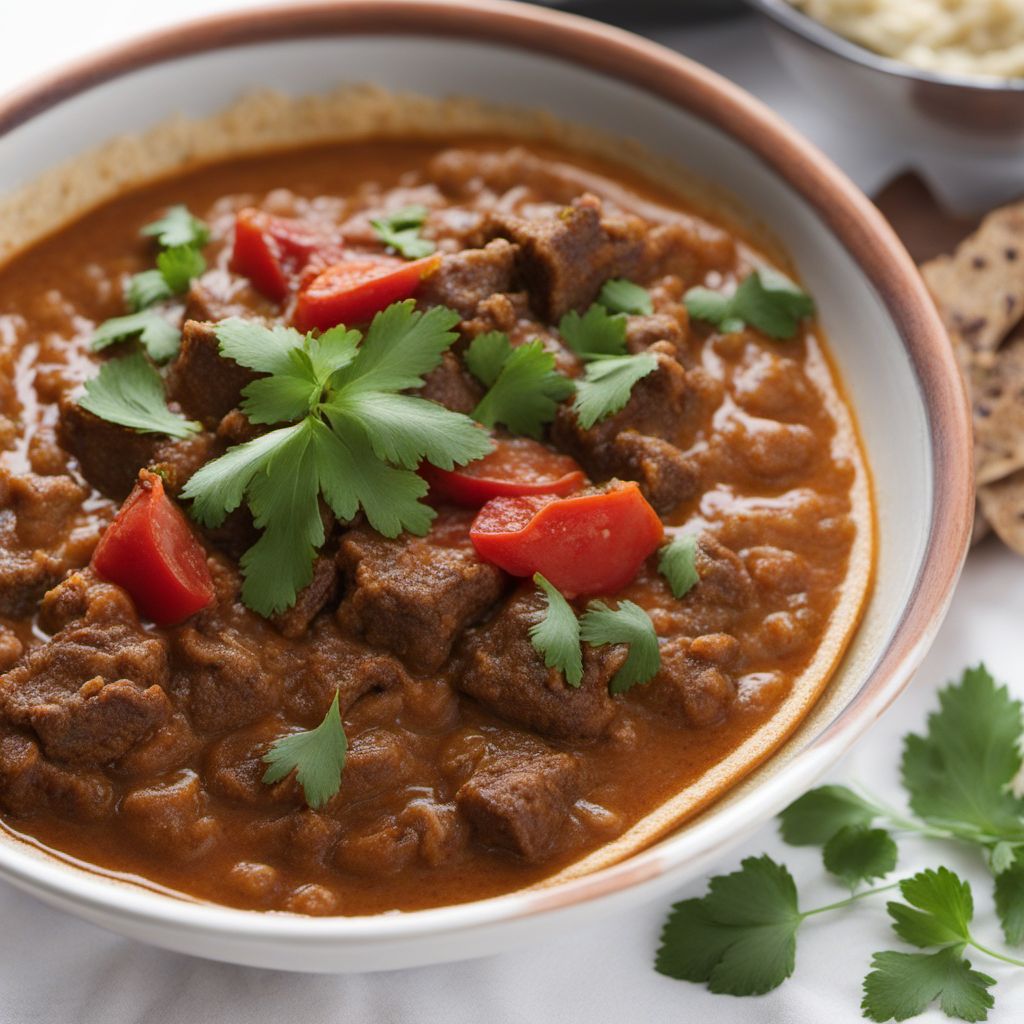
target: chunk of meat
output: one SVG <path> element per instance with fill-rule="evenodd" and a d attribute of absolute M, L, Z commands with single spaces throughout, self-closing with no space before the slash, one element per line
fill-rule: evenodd
<path fill-rule="evenodd" d="M 143 434 L 129 428 L 103 420 L 83 408 L 70 398 L 61 398 L 58 437 L 62 446 L 76 458 L 81 475 L 97 489 L 109 497 L 121 500 L 132 490 L 141 468 L 153 467 L 166 474 L 168 488 L 176 494 L 196 470 L 216 453 L 216 441 L 211 435 L 204 433 L 185 439 L 170 439 L 150 434 Z"/>
<path fill-rule="evenodd" d="M 443 354 L 440 364 L 426 375 L 423 386 L 418 393 L 421 397 L 437 402 L 454 411 L 469 415 L 475 409 L 484 393 L 483 387 L 461 366 L 458 358 L 449 350 Z"/>
<path fill-rule="evenodd" d="M 72 819 L 85 821 L 105 818 L 112 814 L 115 805 L 114 790 L 109 780 L 99 771 L 84 770 L 80 767 L 70 768 L 55 764 L 42 755 L 36 742 L 23 733 L 0 724 L 0 805 L 7 813 L 27 817 L 49 810 Z"/>
<path fill-rule="evenodd" d="M 654 313 L 647 315 L 639 315 L 629 316 L 627 321 L 626 342 L 628 350 L 633 354 L 645 352 L 658 342 L 666 342 L 671 348 L 669 352 L 681 361 L 684 349 L 685 331 L 678 318 L 667 313 Z M 680 308 L 685 315 L 685 306 Z"/>
<path fill-rule="evenodd" d="M 297 806 L 302 800 L 302 790 L 292 773 L 274 784 L 266 784 L 261 781 L 268 767 L 262 759 L 274 742 L 289 731 L 286 722 L 277 715 L 270 715 L 254 724 L 226 735 L 210 747 L 205 760 L 206 768 L 204 776 L 213 794 L 239 803 L 266 806 L 280 804 Z"/>
<path fill-rule="evenodd" d="M 718 633 L 699 636 L 691 640 L 685 637 L 674 637 L 661 645 L 661 665 L 657 674 L 646 687 L 638 687 L 630 694 L 637 700 L 669 716 L 682 718 L 694 728 L 708 727 L 725 718 L 737 692 L 735 680 L 730 670 L 738 663 L 741 646 L 732 635 Z"/>
<path fill-rule="evenodd" d="M 298 594 L 295 602 L 290 608 L 274 616 L 273 622 L 284 636 L 291 639 L 300 637 L 307 632 L 313 619 L 321 610 L 335 598 L 338 590 L 338 567 L 334 555 L 321 555 L 316 558 L 313 568 L 313 578 Z"/>
<path fill-rule="evenodd" d="M 187 862 L 207 853 L 220 839 L 220 825 L 216 818 L 208 813 L 208 799 L 198 775 L 190 769 L 182 769 L 175 778 L 132 790 L 125 795 L 120 804 L 120 818 L 128 832 L 139 841 L 162 855 L 179 862 Z"/>
<path fill-rule="evenodd" d="M 557 446 L 573 455 L 597 482 L 616 477 L 638 481 L 644 495 L 659 514 L 665 515 L 697 493 L 700 481 L 700 463 L 695 457 L 685 455 L 678 445 L 688 441 L 705 404 L 721 398 L 705 387 L 707 379 L 702 370 L 685 371 L 679 363 L 670 342 L 658 341 L 647 350 L 657 359 L 657 368 L 634 385 L 629 401 L 621 411 L 587 429 L 582 429 L 570 404 L 560 405 L 552 430 L 552 439 Z"/>
<path fill-rule="evenodd" d="M 106 584 L 97 589 L 95 610 L 86 587 L 84 613 L 57 632 L 49 642 L 29 650 L 17 666 L 0 678 L 0 709 L 9 722 L 36 733 L 47 756 L 79 765 L 101 765 L 120 758 L 170 716 L 172 709 L 164 689 L 168 679 L 166 642 L 143 631 L 127 597 L 112 606 L 108 592 L 119 589 Z"/>
<path fill-rule="evenodd" d="M 514 595 L 493 619 L 468 633 L 457 650 L 456 687 L 508 720 L 550 737 L 569 740 L 598 738 L 606 733 L 616 713 L 615 705 L 608 692 L 608 682 L 625 658 L 620 648 L 584 646 L 584 676 L 579 688 L 570 687 L 559 670 L 547 667 L 529 639 L 529 629 L 542 620 L 546 610 L 544 598 L 539 591 L 523 588 Z"/>
<path fill-rule="evenodd" d="M 543 748 L 494 753 L 488 756 L 456 793 L 456 805 L 470 822 L 479 840 L 489 846 L 511 851 L 531 862 L 541 861 L 552 852 L 564 830 L 571 807 L 579 795 L 580 771 L 576 758 L 569 754 Z"/>
<path fill-rule="evenodd" d="M 423 673 L 434 671 L 444 663 L 457 636 L 469 625 L 481 617 L 501 596 L 504 575 L 495 567 L 481 562 L 470 546 L 447 547 L 431 542 L 431 538 L 403 537 L 390 541 L 365 528 L 350 530 L 342 539 L 338 560 L 351 579 L 350 591 L 339 608 L 338 618 L 341 625 L 369 642 L 396 653 L 412 670 Z"/>
<path fill-rule="evenodd" d="M 70 519 L 79 510 L 89 491 L 66 475 L 43 476 L 33 473 L 25 473 L 17 476 L 10 474 L 3 489 L 6 493 L 6 501 L 0 501 L 0 508 L 5 505 L 13 510 L 16 522 L 14 531 L 19 542 L 26 548 L 59 548 Z"/>
<path fill-rule="evenodd" d="M 551 218 L 527 218 L 501 213 L 493 214 L 485 226 L 485 234 L 509 239 L 518 244 L 517 270 L 530 295 L 531 304 L 542 320 L 555 323 L 570 309 L 582 310 L 594 300 L 604 282 L 612 277 L 629 277 L 638 266 L 643 250 L 644 222 L 634 216 L 602 217 L 601 201 L 592 195 L 583 195 Z"/>
<path fill-rule="evenodd" d="M 498 237 L 482 248 L 443 254 L 438 269 L 425 278 L 418 292 L 418 300 L 429 305 L 442 305 L 457 311 L 464 320 L 474 315 L 480 302 L 498 293 L 511 291 L 518 253 L 518 247 Z"/>
<path fill-rule="evenodd" d="M 178 403 L 187 415 L 214 429 L 222 418 L 241 402 L 241 390 L 257 376 L 253 371 L 221 356 L 214 324 L 187 320 L 183 327 L 180 353 L 168 369 L 167 388 L 169 397 Z"/>
<path fill-rule="evenodd" d="M 237 316 L 252 320 L 269 321 L 279 315 L 278 304 L 264 296 L 250 284 L 247 278 L 215 266 L 199 277 L 193 280 L 186 297 L 185 319 L 206 322 L 217 322 L 230 317 Z"/>
<path fill-rule="evenodd" d="M 0 672 L 6 671 L 19 660 L 23 652 L 23 644 L 15 632 L 6 626 L 0 624 Z"/>

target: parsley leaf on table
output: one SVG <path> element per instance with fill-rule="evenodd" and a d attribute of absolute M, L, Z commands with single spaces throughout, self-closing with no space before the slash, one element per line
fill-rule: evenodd
<path fill-rule="evenodd" d="M 339 325 L 319 336 L 230 318 L 215 327 L 222 355 L 265 375 L 244 388 L 242 409 L 254 423 L 267 424 L 298 420 L 231 449 L 193 474 L 181 495 L 193 501 L 193 516 L 207 526 L 217 526 L 245 500 L 263 534 L 240 561 L 245 579 L 241 596 L 248 606 L 266 616 L 287 608 L 311 578 L 316 548 L 325 540 L 318 502 L 320 495 L 339 519 L 347 522 L 362 508 L 372 528 L 391 538 L 404 531 L 425 534 L 436 512 L 421 501 L 428 487 L 414 469 L 424 457 L 445 470 L 481 458 L 491 450 L 491 440 L 471 419 L 424 399 L 398 393 L 422 386 L 422 375 L 432 369 L 455 339 L 456 313 L 439 306 L 420 314 L 411 300 L 390 306 L 375 317 L 365 336 Z"/>
<path fill-rule="evenodd" d="M 339 790 L 348 747 L 339 709 L 339 697 L 337 692 L 321 724 L 311 730 L 295 733 L 277 740 L 262 758 L 269 766 L 262 778 L 263 783 L 270 784 L 278 782 L 294 770 L 297 780 L 302 787 L 307 804 L 315 810 L 327 803 Z"/>
<path fill-rule="evenodd" d="M 432 254 L 436 248 L 435 243 L 421 237 L 420 231 L 430 211 L 424 206 L 415 204 L 403 207 L 380 218 L 372 219 L 370 223 L 378 238 L 386 245 L 394 249 L 407 259 L 419 259 Z"/>
<path fill-rule="evenodd" d="M 577 688 L 581 685 L 583 675 L 582 654 L 580 643 L 580 626 L 575 613 L 561 593 L 540 573 L 535 573 L 533 580 L 546 596 L 547 608 L 544 617 L 530 627 L 529 634 L 532 645 L 543 656 L 546 667 L 559 669 L 570 686 Z"/>
<path fill-rule="evenodd" d="M 604 283 L 596 302 L 612 313 L 620 313 L 642 315 L 650 315 L 654 310 L 650 294 L 646 289 L 626 279 L 610 279 Z"/>
<path fill-rule="evenodd" d="M 142 228 L 140 234 L 145 237 L 155 237 L 161 247 L 168 249 L 183 246 L 201 247 L 209 241 L 210 235 L 209 228 L 203 221 L 196 217 L 183 205 L 175 205 L 168 208 L 162 217 Z"/>
<path fill-rule="evenodd" d="M 681 599 L 700 581 L 695 564 L 697 537 L 693 534 L 676 534 L 669 543 L 661 549 L 658 566 L 658 570 L 666 579 L 675 598 Z"/>
<path fill-rule="evenodd" d="M 682 980 L 705 983 L 712 992 L 736 995 L 756 995 L 773 990 L 792 974 L 795 964 L 796 934 L 804 916 L 799 912 L 795 882 L 786 868 L 765 856 L 743 859 L 740 871 L 710 879 L 707 896 L 676 903 L 664 927 L 655 965 L 657 972 Z"/>
<path fill-rule="evenodd" d="M 836 785 L 827 785 L 810 791 L 788 806 L 780 815 L 780 832 L 784 840 L 791 845 L 813 845 L 822 846 L 841 829 L 848 826 L 868 826 L 878 817 L 878 810 L 847 787 Z"/>
<path fill-rule="evenodd" d="M 513 348 L 502 332 L 489 332 L 475 338 L 464 355 L 471 372 L 489 389 L 472 413 L 474 419 L 490 428 L 501 422 L 514 433 L 540 439 L 544 425 L 554 419 L 558 403 L 571 395 L 575 389 L 574 382 L 556 373 L 554 355 L 545 350 L 541 341 L 537 340 Z"/>
<path fill-rule="evenodd" d="M 692 318 L 712 323 L 723 333 L 733 333 L 748 325 L 777 340 L 788 339 L 794 336 L 802 319 L 814 313 L 814 300 L 786 276 L 772 269 L 763 267 L 752 272 L 737 288 L 731 297 L 704 287 L 691 288 L 684 297 L 684 302 Z"/>
<path fill-rule="evenodd" d="M 612 694 L 624 693 L 635 685 L 649 681 L 660 669 L 660 652 L 658 639 L 649 615 L 635 603 L 623 599 L 614 611 L 601 601 L 592 601 L 580 621 L 580 635 L 583 640 L 595 646 L 611 644 L 628 644 L 628 653 L 625 661 L 610 681 L 609 690 Z"/>
<path fill-rule="evenodd" d="M 134 353 L 125 357 L 105 362 L 100 368 L 98 375 L 85 382 L 85 391 L 77 403 L 83 408 L 104 420 L 145 433 L 163 434 L 178 438 L 186 438 L 199 431 L 202 426 L 167 408 L 162 378 L 142 353 Z"/>
<path fill-rule="evenodd" d="M 127 315 L 109 319 L 99 326 L 93 336 L 90 347 L 96 352 L 118 342 L 137 337 L 155 363 L 166 362 L 177 354 L 180 343 L 180 333 L 167 319 L 155 310 L 148 309 Z"/>
<path fill-rule="evenodd" d="M 657 358 L 651 353 L 628 354 L 626 342 L 626 317 L 622 314 L 611 314 L 602 306 L 594 303 L 581 318 L 574 310 L 563 316 L 559 324 L 559 332 L 566 343 L 586 365 L 582 379 L 576 382 L 576 396 L 574 407 L 580 425 L 585 429 L 621 410 L 628 403 L 634 384 L 657 369 Z"/>
<path fill-rule="evenodd" d="M 825 868 L 852 887 L 861 882 L 883 877 L 895 868 L 898 856 L 897 845 L 887 831 L 862 825 L 847 825 L 835 833 L 823 847 L 823 860 Z"/>
<path fill-rule="evenodd" d="M 1004 930 L 1006 941 L 1012 945 L 1019 945 L 1024 942 L 1024 852 L 1018 850 L 1016 859 L 1012 865 L 997 875 L 995 883 L 994 894 L 996 909 Z"/>

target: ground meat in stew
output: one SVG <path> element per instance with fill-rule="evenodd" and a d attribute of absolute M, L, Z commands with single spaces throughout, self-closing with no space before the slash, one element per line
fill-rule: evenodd
<path fill-rule="evenodd" d="M 727 285 L 748 273 L 757 258 L 748 243 L 625 172 L 548 151 L 483 142 L 455 147 L 425 143 L 366 142 L 241 160 L 200 170 L 124 195 L 15 259 L 0 272 L 0 804 L 8 827 L 96 865 L 238 907 L 322 914 L 412 909 L 493 895 L 534 883 L 615 837 L 714 765 L 770 717 L 816 649 L 846 574 L 855 531 L 849 499 L 855 468 L 836 440 L 834 383 L 812 325 L 784 344 L 748 330 L 723 336 L 689 320 L 681 297 L 692 285 Z M 627 277 L 648 289 L 654 311 L 627 317 L 627 346 L 658 361 L 619 413 L 585 430 L 565 403 L 544 441 L 576 458 L 593 482 L 635 480 L 669 528 L 697 534 L 698 585 L 677 601 L 651 558 L 622 593 L 648 611 L 661 642 L 661 669 L 651 682 L 614 697 L 607 686 L 625 657 L 620 647 L 584 648 L 584 683 L 576 690 L 545 665 L 527 635 L 543 610 L 539 593 L 479 559 L 467 536 L 472 513 L 442 505 L 429 536 L 385 539 L 363 522 L 324 517 L 327 539 L 296 605 L 268 621 L 242 604 L 237 560 L 258 533 L 244 508 L 202 535 L 216 595 L 213 604 L 172 628 L 141 621 L 128 595 L 87 568 L 94 546 L 142 467 L 156 467 L 174 496 L 202 463 L 260 432 L 237 408 L 253 373 L 219 357 L 212 325 L 230 315 L 285 322 L 290 311 L 261 294 L 229 266 L 233 217 L 244 206 L 300 220 L 362 252 L 383 253 L 369 219 L 413 202 L 428 207 L 424 234 L 437 241 L 441 263 L 416 296 L 421 307 L 443 304 L 458 312 L 460 340 L 426 380 L 421 396 L 470 414 L 483 392 L 460 358 L 470 340 L 491 330 L 505 331 L 515 346 L 539 337 L 563 372 L 579 375 L 579 360 L 559 340 L 556 321 L 569 310 L 584 311 L 610 277 Z M 123 281 L 152 260 L 138 229 L 175 203 L 185 203 L 212 227 L 207 269 L 177 305 L 184 342 L 167 375 L 169 396 L 204 429 L 186 442 L 139 433 L 98 419 L 75 403 L 76 386 L 96 369 L 88 344 L 95 323 L 122 313 Z M 350 746 L 340 792 L 313 810 L 293 776 L 266 785 L 262 757 L 276 739 L 320 722 L 336 692 Z"/>

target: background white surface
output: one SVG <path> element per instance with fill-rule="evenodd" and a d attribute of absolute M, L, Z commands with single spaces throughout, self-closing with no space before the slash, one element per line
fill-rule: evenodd
<path fill-rule="evenodd" d="M 727 1024 L 841 1024 L 859 1020 L 860 984 L 873 950 L 901 947 L 889 931 L 881 899 L 841 915 L 826 915 L 807 925 L 799 939 L 796 975 L 779 990 L 759 999 L 732 999 L 656 975 L 650 967 L 666 906 L 658 905 L 606 920 L 602 925 L 518 952 L 475 962 L 364 976 L 299 976 L 215 964 L 142 946 L 93 928 L 0 884 L 0 1024 L 261 1024 L 341 1022 L 384 1024 L 512 1024 L 558 1020 L 562 1024 L 675 1020 Z M 911 688 L 832 776 L 836 781 L 858 781 L 899 803 L 898 768 L 901 735 L 922 727 L 938 686 L 979 660 L 1024 697 L 1021 621 L 1024 614 L 1024 564 L 991 540 L 972 554 L 951 613 L 932 652 Z M 0 6 L 0 94 L 72 58 L 146 30 L 196 15 L 246 6 L 245 0 L 181 0 L 165 5 L 142 0 L 104 0 L 25 3 L 5 0 Z M 778 67 L 756 22 L 746 21 L 663 32 L 657 38 L 722 71 L 768 103 L 835 157 L 865 190 L 873 190 L 903 164 L 903 155 L 854 138 L 796 90 Z M 844 894 L 822 877 L 818 852 L 784 847 L 769 826 L 728 857 L 718 870 L 731 871 L 743 856 L 767 852 L 785 862 L 796 876 L 805 907 L 830 902 Z M 972 854 L 907 840 L 901 843 L 902 871 L 945 863 L 974 882 L 978 932 L 999 946 L 987 872 Z M 977 957 L 976 966 L 999 979 L 992 1021 L 1002 1024 L 1024 1020 L 1024 973 Z M 678 894 L 680 898 L 702 894 L 705 884 L 700 880 Z M 919 1019 L 930 1024 L 947 1019 L 936 1011 Z"/>

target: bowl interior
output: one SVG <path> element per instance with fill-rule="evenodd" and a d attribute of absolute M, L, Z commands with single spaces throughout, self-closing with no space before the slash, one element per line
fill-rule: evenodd
<path fill-rule="evenodd" d="M 796 756 L 847 709 L 890 644 L 915 590 L 928 548 L 936 484 L 930 414 L 918 374 L 893 319 L 867 275 L 803 197 L 748 148 L 695 115 L 636 86 L 556 57 L 498 43 L 444 37 L 373 34 L 284 40 L 232 46 L 138 68 L 79 93 L 0 136 L 0 198 L 49 169 L 115 135 L 141 132 L 172 116 L 206 117 L 253 90 L 270 88 L 294 95 L 319 93 L 336 84 L 372 82 L 391 90 L 437 96 L 468 96 L 548 110 L 555 116 L 635 141 L 740 198 L 752 218 L 780 240 L 818 304 L 831 351 L 859 421 L 877 493 L 879 546 L 877 581 L 862 625 L 825 697 L 786 747 L 721 803 L 629 864 L 562 887 L 569 894 L 596 896 L 616 891 L 629 871 L 630 884 L 659 881 L 661 889 L 702 868 L 725 841 L 737 839 L 795 795 L 825 763 Z M 124 915 L 136 921 L 133 934 L 173 947 L 239 961 L 305 969 L 380 966 L 380 949 L 364 945 L 370 937 L 394 943 L 387 967 L 486 952 L 504 943 L 496 938 L 406 948 L 422 929 L 408 923 L 413 917 L 431 918 L 422 928 L 436 932 L 486 924 L 572 901 L 519 893 L 480 904 L 363 921 L 353 919 L 241 922 L 245 912 L 187 904 L 122 886 L 95 888 L 99 883 L 62 865 L 51 865 L 0 836 L 0 870 L 15 881 L 96 920 L 126 930 Z M 290 934 L 308 939 L 303 948 L 277 950 L 270 960 L 266 942 Z M 217 946 L 196 938 L 196 928 L 221 930 Z M 162 917 L 163 927 L 150 931 L 143 922 Z"/>

